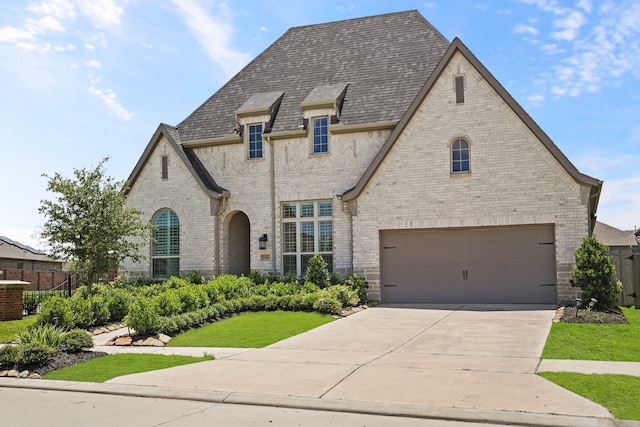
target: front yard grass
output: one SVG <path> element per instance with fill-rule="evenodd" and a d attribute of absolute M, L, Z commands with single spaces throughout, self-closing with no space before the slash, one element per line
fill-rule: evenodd
<path fill-rule="evenodd" d="M 543 359 L 601 360 L 606 361 L 621 361 L 640 362 L 640 310 L 633 308 L 621 308 L 630 324 L 586 324 L 558 322 L 553 324 L 542 355 Z"/>
<path fill-rule="evenodd" d="M 33 324 L 37 320 L 37 316 L 24 317 L 22 320 L 0 321 L 0 343 L 10 342 L 16 338 L 22 330 Z"/>
<path fill-rule="evenodd" d="M 103 382 L 116 377 L 126 375 L 162 369 L 194 363 L 212 360 L 212 356 L 196 357 L 173 355 L 141 354 L 114 354 L 94 359 L 69 367 L 50 372 L 43 377 L 44 379 L 76 381 L 85 382 Z"/>
<path fill-rule="evenodd" d="M 618 419 L 633 420 L 640 420 L 640 405 L 638 401 L 640 394 L 640 377 L 623 375 L 595 374 L 586 375 L 584 374 L 556 372 L 544 372 L 539 375 L 561 386 L 593 401 L 605 407 Z"/>
<path fill-rule="evenodd" d="M 190 330 L 171 339 L 167 345 L 171 347 L 225 347 L 248 348 L 261 348 L 266 346 L 325 324 L 334 320 L 332 316 L 311 312 L 292 312 L 276 311 L 274 312 L 253 312 L 245 313 L 195 329 Z"/>

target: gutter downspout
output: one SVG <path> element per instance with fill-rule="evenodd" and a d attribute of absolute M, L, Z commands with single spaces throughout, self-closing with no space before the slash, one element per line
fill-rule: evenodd
<path fill-rule="evenodd" d="M 275 236 L 276 224 L 276 220 L 275 183 L 275 164 L 274 145 L 269 135 L 266 135 L 265 138 L 270 147 L 270 180 L 271 202 L 271 232 L 272 237 L 271 239 L 272 265 L 271 267 L 273 275 L 276 273 L 276 241 Z"/>

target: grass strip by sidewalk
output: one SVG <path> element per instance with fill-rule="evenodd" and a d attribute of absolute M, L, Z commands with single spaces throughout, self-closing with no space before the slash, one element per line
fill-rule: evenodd
<path fill-rule="evenodd" d="M 640 310 L 633 308 L 621 308 L 630 324 L 584 324 L 559 322 L 553 324 L 542 355 L 544 359 L 600 360 L 609 361 L 623 361 L 640 362 Z"/>
<path fill-rule="evenodd" d="M 125 375 L 150 371 L 206 361 L 214 359 L 210 356 L 196 357 L 173 355 L 141 354 L 115 354 L 97 358 L 69 367 L 50 372 L 43 377 L 44 379 L 76 381 L 85 382 L 103 382 L 113 378 Z"/>
<path fill-rule="evenodd" d="M 28 316 L 30 317 L 25 317 L 21 320 L 1 321 L 0 324 L 0 343 L 9 342 L 15 339 L 20 333 L 23 330 L 34 323 L 38 316 Z"/>
<path fill-rule="evenodd" d="M 543 372 L 539 375 L 561 386 L 593 401 L 607 408 L 617 419 L 632 420 L 640 420 L 640 405 L 638 401 L 640 394 L 640 377 L 624 375 L 598 374 L 586 374 L 555 372 Z"/>
<path fill-rule="evenodd" d="M 332 316 L 309 312 L 293 312 L 276 311 L 272 312 L 253 312 L 245 313 L 204 326 L 200 328 L 190 330 L 171 339 L 167 345 L 171 347 L 225 347 L 248 348 L 261 348 L 266 346 L 325 324 L 334 320 Z"/>

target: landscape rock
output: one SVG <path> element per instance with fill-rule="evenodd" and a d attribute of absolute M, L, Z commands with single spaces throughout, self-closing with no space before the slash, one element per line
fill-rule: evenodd
<path fill-rule="evenodd" d="M 134 341 L 133 344 L 135 346 L 143 346 L 143 340 L 141 339 Z"/>
<path fill-rule="evenodd" d="M 20 373 L 16 370 L 9 370 L 7 374 L 8 378 L 9 377 L 17 378 L 19 374 Z"/>
<path fill-rule="evenodd" d="M 4 371 L 0 371 L 0 377 L 6 377 L 8 376 L 8 372 L 10 371 L 7 370 L 2 370 Z"/>
<path fill-rule="evenodd" d="M 27 378 L 32 379 L 41 379 L 41 375 L 37 373 L 34 372 L 34 373 L 29 374 Z"/>
<path fill-rule="evenodd" d="M 132 341 L 132 338 L 130 337 L 120 337 L 115 340 L 115 345 L 118 346 L 126 346 L 131 345 Z"/>
<path fill-rule="evenodd" d="M 170 336 L 163 334 L 159 334 L 158 337 L 158 341 L 159 339 L 162 343 L 167 344 L 171 338 Z"/>
<path fill-rule="evenodd" d="M 23 370 L 18 374 L 18 378 L 27 378 L 29 376 L 30 372 L 27 370 Z"/>
<path fill-rule="evenodd" d="M 146 338 L 143 342 L 144 347 L 145 346 L 160 347 L 164 347 L 164 343 L 158 339 L 157 339 L 153 337 L 148 337 L 150 338 Z"/>

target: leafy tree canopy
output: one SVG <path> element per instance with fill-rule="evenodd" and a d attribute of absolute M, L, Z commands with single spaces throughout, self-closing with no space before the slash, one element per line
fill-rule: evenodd
<path fill-rule="evenodd" d="M 38 211 L 47 218 L 39 237 L 48 242 L 52 256 L 73 262 L 89 283 L 98 275 L 118 266 L 126 257 L 137 261 L 145 257 L 140 254 L 140 249 L 148 239 L 151 225 L 143 220 L 139 210 L 127 208 L 123 191 L 124 182 L 117 182 L 111 177 L 105 175 L 104 166 L 109 158 L 105 158 L 93 170 L 81 169 L 74 169 L 74 178 L 66 178 L 57 172 L 52 176 L 44 175 L 48 180 L 47 190 L 56 194 L 56 200 L 42 200 Z"/>

